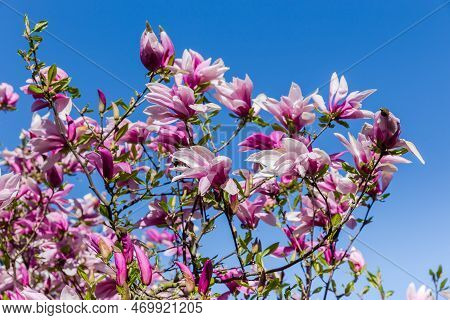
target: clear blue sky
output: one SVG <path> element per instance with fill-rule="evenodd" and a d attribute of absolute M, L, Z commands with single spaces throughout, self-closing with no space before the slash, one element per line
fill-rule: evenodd
<path fill-rule="evenodd" d="M 333 71 L 341 72 L 434 9 L 445 1 L 360 1 L 151 1 L 103 2 L 79 0 L 75 2 L 57 1 L 36 2 L 5 0 L 21 13 L 27 12 L 32 20 L 49 19 L 51 32 L 136 89 L 140 89 L 144 82 L 144 72 L 138 57 L 139 38 L 146 19 L 154 25 L 162 24 L 175 43 L 178 55 L 185 48 L 193 48 L 207 57 L 222 57 L 231 70 L 228 74 L 243 77 L 247 72 L 255 83 L 255 92 L 265 91 L 271 97 L 287 93 L 291 81 L 297 82 L 308 92 L 326 83 Z M 375 223 L 369 226 L 361 238 L 367 244 L 419 278 L 428 281 L 427 269 L 441 263 L 450 270 L 449 232 L 450 224 L 449 150 L 450 127 L 448 120 L 450 116 L 450 41 L 450 6 L 448 6 L 345 73 L 351 90 L 377 88 L 378 92 L 365 104 L 368 109 L 375 110 L 382 106 L 388 107 L 401 119 L 404 137 L 415 142 L 428 163 L 422 167 L 416 160 L 410 165 L 402 165 L 390 188 L 392 194 L 387 203 L 374 207 Z M 103 88 L 109 99 L 132 94 L 129 88 L 47 34 L 41 54 L 46 62 L 58 64 L 73 77 L 73 83 L 82 90 L 82 103 L 96 103 L 96 88 Z M 0 2 L 0 26 L 2 33 L 0 81 L 10 82 L 17 89 L 28 76 L 15 50 L 26 45 L 21 37 L 23 19 Z M 0 141 L 10 148 L 17 144 L 19 129 L 28 127 L 30 119 L 30 98 L 21 96 L 16 113 L 0 113 Z M 396 290 L 395 297 L 402 298 L 409 282 L 416 281 L 404 272 L 362 245 L 356 244 L 364 253 L 370 269 L 382 268 L 387 288 Z M 338 147 L 334 145 L 322 145 L 325 149 Z"/>

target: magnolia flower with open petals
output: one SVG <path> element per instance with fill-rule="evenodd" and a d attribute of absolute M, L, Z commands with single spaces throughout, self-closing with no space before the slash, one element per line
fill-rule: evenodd
<path fill-rule="evenodd" d="M 262 133 L 255 133 L 251 135 L 239 143 L 240 151 L 257 150 L 267 150 L 276 149 L 281 147 L 281 140 L 286 136 L 285 133 L 278 131 L 273 131 L 270 135 L 266 135 Z"/>
<path fill-rule="evenodd" d="M 231 159 L 224 156 L 219 156 L 215 157 L 211 151 L 202 146 L 192 146 L 194 147 L 181 149 L 172 155 L 173 160 L 178 161 L 185 165 L 176 167 L 173 169 L 182 173 L 172 179 L 173 182 L 188 178 L 194 178 L 199 179 L 199 191 L 201 195 L 204 195 L 209 189 L 211 187 L 224 190 L 230 194 L 237 194 L 238 192 L 237 186 L 233 180 L 229 178 L 229 173 L 231 169 Z"/>
<path fill-rule="evenodd" d="M 212 103 L 202 104 L 196 104 L 195 101 L 194 91 L 190 88 L 186 86 L 175 86 L 171 88 L 159 83 L 149 83 L 147 85 L 149 92 L 146 96 L 147 101 L 155 104 L 145 109 L 144 113 L 150 116 L 152 124 L 159 125 L 163 125 L 172 123 L 179 119 L 186 120 L 199 113 L 203 113 L 215 110 L 220 110 L 220 107 Z"/>
<path fill-rule="evenodd" d="M 310 150 L 308 148 L 303 142 L 290 138 L 284 138 L 282 141 L 282 147 L 278 149 L 261 151 L 251 155 L 247 160 L 248 161 L 257 163 L 263 166 L 263 168 L 259 173 L 259 175 L 266 176 L 281 176 L 294 174 L 303 177 L 307 175 L 314 175 L 321 171 L 325 166 L 331 163 L 330 157 L 323 151 L 317 148 Z"/>
<path fill-rule="evenodd" d="M 334 192 L 336 191 L 343 194 L 355 193 L 357 190 L 357 186 L 348 176 L 344 177 L 340 174 L 338 170 L 332 168 L 329 173 L 324 177 L 323 181 L 319 182 L 318 185 L 321 190 L 327 192 Z"/>
<path fill-rule="evenodd" d="M 160 199 L 162 200 L 157 200 L 149 203 L 149 211 L 147 215 L 137 222 L 137 226 L 140 228 L 144 228 L 150 226 L 167 226 L 167 220 L 166 220 L 168 216 L 166 211 L 164 210 L 160 204 L 162 202 L 166 202 L 167 200 L 165 196 L 164 196 Z"/>
<path fill-rule="evenodd" d="M 265 205 L 266 201 L 266 196 L 261 196 L 253 202 L 247 199 L 243 202 L 239 204 L 238 209 L 236 215 L 241 222 L 243 227 L 250 229 L 254 229 L 258 226 L 259 220 L 262 220 L 268 224 L 274 226 L 276 225 L 276 219 L 272 212 L 264 212 L 263 209 Z"/>
<path fill-rule="evenodd" d="M 422 164 L 426 163 L 415 145 L 411 142 L 400 138 L 401 127 L 400 126 L 400 120 L 396 117 L 387 109 L 383 108 L 374 115 L 374 123 L 373 125 L 365 123 L 361 132 L 368 137 L 380 148 L 384 150 L 388 150 L 401 147 L 405 148 L 416 156 Z"/>
<path fill-rule="evenodd" d="M 54 107 L 57 112 L 59 117 L 63 120 L 70 114 L 72 107 L 72 99 L 64 94 L 60 92 L 53 96 L 52 101 Z M 31 111 L 37 111 L 46 108 L 50 107 L 49 102 L 45 99 L 43 93 L 36 93 L 32 92 L 29 88 L 30 84 L 35 84 L 34 79 L 27 79 L 27 85 L 23 86 L 20 88 L 25 94 L 32 95 L 35 100 L 31 107 Z M 59 68 L 56 68 L 56 73 L 53 78 L 52 83 L 53 84 L 64 79 L 68 79 L 68 74 L 63 70 Z M 48 73 L 50 68 L 49 66 L 40 70 L 39 75 L 36 79 L 39 82 L 41 78 L 47 79 Z M 53 88 L 48 88 L 51 90 Z"/>
<path fill-rule="evenodd" d="M 21 178 L 20 174 L 9 173 L 2 176 L 0 171 L 0 209 L 2 209 L 9 205 L 13 201 L 17 195 L 19 190 Z"/>
<path fill-rule="evenodd" d="M 316 106 L 324 113 L 329 114 L 338 119 L 349 119 L 370 118 L 374 115 L 372 112 L 365 110 L 361 110 L 362 101 L 375 92 L 376 90 L 372 89 L 363 91 L 355 91 L 348 94 L 348 86 L 345 77 L 343 76 L 339 79 L 336 73 L 333 73 L 331 77 L 330 84 L 328 105 L 326 105 L 322 96 L 315 94 L 312 97 Z"/>
<path fill-rule="evenodd" d="M 300 86 L 295 83 L 292 83 L 288 96 L 282 96 L 279 101 L 272 98 L 268 98 L 261 103 L 262 108 L 266 110 L 272 114 L 284 127 L 293 132 L 297 132 L 307 125 L 309 125 L 313 123 L 315 119 L 315 114 L 313 113 L 314 105 L 310 101 L 313 94 L 303 98 L 303 95 Z"/>
<path fill-rule="evenodd" d="M 400 156 L 385 155 L 379 160 L 380 155 L 374 152 L 372 140 L 366 135 L 359 133 L 357 140 L 353 135 L 348 132 L 348 140 L 339 133 L 335 133 L 335 135 L 348 150 L 352 156 L 357 169 L 361 172 L 370 173 L 372 164 L 374 162 L 379 162 L 374 172 L 380 175 L 382 186 L 381 191 L 387 190 L 386 189 L 392 179 L 393 175 L 397 170 L 396 163 L 410 163 L 410 161 Z"/>
<path fill-rule="evenodd" d="M 13 110 L 16 108 L 16 104 L 20 96 L 16 93 L 11 85 L 7 83 L 1 83 L 0 86 L 0 110 Z"/>
<path fill-rule="evenodd" d="M 86 156 L 90 163 L 94 165 L 101 176 L 107 179 L 111 179 L 114 175 L 114 168 L 113 157 L 110 151 L 106 148 L 100 147 L 97 152 L 91 152 Z"/>
<path fill-rule="evenodd" d="M 190 49 L 184 51 L 181 59 L 176 59 L 175 64 L 175 69 L 179 72 L 176 76 L 176 80 L 178 84 L 184 83 L 191 88 L 194 88 L 200 85 L 204 85 L 208 83 L 214 83 L 222 79 L 224 74 L 229 68 L 225 66 L 222 59 L 218 59 L 213 62 L 211 58 L 205 59 L 198 53 Z M 203 89 L 206 90 L 208 86 Z"/>
<path fill-rule="evenodd" d="M 406 294 L 407 300 L 433 300 L 431 289 L 427 288 L 425 285 L 421 285 L 419 289 L 416 291 L 415 283 L 411 282 L 408 287 L 407 290 Z"/>
<path fill-rule="evenodd" d="M 30 83 L 31 84 L 35 84 L 34 80 L 30 78 L 26 80 L 26 83 L 28 83 L 20 88 L 24 93 L 28 95 L 32 95 L 35 99 L 39 98 L 43 98 L 44 95 L 41 93 L 35 93 L 29 90 Z M 63 69 L 59 68 L 56 68 L 56 73 L 52 81 L 52 83 L 54 83 L 64 79 L 68 79 L 68 75 Z M 51 66 L 48 66 L 43 68 L 39 71 L 39 75 L 35 78 L 38 82 L 40 81 L 42 76 L 46 81 L 50 67 Z"/>
<path fill-rule="evenodd" d="M 230 110 L 240 117 L 246 117 L 249 113 L 253 103 L 251 97 L 253 88 L 253 84 L 251 80 L 247 74 L 244 80 L 234 77 L 232 83 L 227 83 L 221 80 L 216 86 L 217 92 L 215 96 L 217 100 Z M 259 110 L 258 106 L 255 111 L 255 115 Z"/>
<path fill-rule="evenodd" d="M 64 138 L 60 133 L 58 128 L 56 124 L 48 118 L 48 114 L 42 117 L 37 113 L 33 115 L 30 131 L 29 129 L 30 140 L 30 144 L 32 147 L 33 151 L 42 154 L 50 151 L 54 151 L 56 152 L 60 150 L 65 146 L 66 142 Z M 63 127 L 64 131 L 67 128 Z"/>
<path fill-rule="evenodd" d="M 168 125 L 160 126 L 156 132 L 156 136 L 151 139 L 152 141 L 149 145 L 150 148 L 156 151 L 159 151 L 172 153 L 176 151 L 177 148 L 189 146 L 189 135 L 185 123 L 179 122 L 173 125 Z M 195 137 L 195 134 L 188 125 L 191 137 Z"/>

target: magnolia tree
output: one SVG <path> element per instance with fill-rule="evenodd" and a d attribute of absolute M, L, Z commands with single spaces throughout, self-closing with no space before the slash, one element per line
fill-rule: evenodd
<path fill-rule="evenodd" d="M 33 97 L 31 127 L 20 134 L 21 143 L 16 149 L 2 151 L 4 173 L 0 178 L 0 292 L 4 299 L 292 299 L 363 297 L 372 287 L 385 299 L 393 293 L 384 289 L 380 272 L 368 272 L 362 253 L 354 247 L 355 240 L 372 220 L 371 208 L 387 198 L 386 190 L 397 169 L 396 165 L 411 162 L 402 156 L 410 152 L 424 163 L 415 146 L 400 136 L 400 121 L 385 107 L 373 113 L 361 105 L 375 90 L 349 91 L 345 78 L 332 74 L 327 98 L 317 91 L 305 97 L 297 84 L 293 83 L 285 96 L 278 99 L 254 94 L 251 78 L 224 80 L 228 69 L 222 60 L 205 59 L 190 48 L 178 55 L 167 33 L 162 29 L 157 36 L 148 23 L 140 41 L 140 59 L 146 70 L 147 80 L 131 99 L 111 99 L 98 89 L 98 107 L 76 107 L 80 95 L 66 72 L 55 65 L 48 66 L 38 58 L 46 21 L 31 26 L 26 17 L 24 36 L 29 47 L 18 51 L 31 75 L 20 91 Z M 322 134 L 339 126 L 349 129 L 349 121 L 368 118 L 358 135 L 333 133 L 331 140 L 342 152 L 331 154 L 320 148 Z M 431 299 L 447 289 L 441 268 L 434 273 L 436 289 L 408 287 L 408 299 Z M 14 110 L 19 97 L 10 84 L 2 83 L 0 87 L 1 110 Z M 223 141 L 217 138 L 221 131 L 218 112 L 229 109 L 235 130 Z M 79 198 L 72 196 L 75 187 L 89 193 Z M 240 135 L 250 126 L 260 129 L 246 136 Z M 223 154 L 238 158 L 245 154 L 247 166 Z M 140 217 L 136 212 L 142 205 L 149 210 Z M 241 150 L 230 153 L 238 142 Z"/>

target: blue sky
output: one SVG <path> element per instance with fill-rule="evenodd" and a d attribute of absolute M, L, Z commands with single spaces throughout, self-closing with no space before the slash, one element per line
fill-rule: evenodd
<path fill-rule="evenodd" d="M 119 81 L 51 36 L 46 36 L 41 55 L 44 60 L 64 68 L 73 78 L 73 83 L 82 90 L 82 103 L 97 103 L 96 89 L 101 87 L 109 98 L 129 97 L 132 88 L 141 89 L 145 81 L 143 68 L 138 57 L 139 37 L 147 19 L 154 25 L 162 24 L 174 42 L 179 55 L 184 48 L 192 48 L 207 57 L 221 57 L 231 69 L 226 77 L 250 75 L 255 85 L 255 93 L 262 92 L 277 98 L 288 91 L 291 81 L 298 82 L 307 93 L 325 84 L 333 71 L 340 73 L 440 5 L 443 1 L 348 1 L 150 1 L 102 2 L 80 0 L 75 3 L 62 1 L 30 2 L 6 0 L 9 5 L 22 13 L 27 12 L 32 20 L 49 19 L 50 32 L 126 83 Z M 450 127 L 447 122 L 450 117 L 450 63 L 449 56 L 450 6 L 447 6 L 345 73 L 350 89 L 357 90 L 375 88 L 379 91 L 367 101 L 366 108 L 374 110 L 386 106 L 402 120 L 403 137 L 415 142 L 427 162 L 424 167 L 416 161 L 409 165 L 402 165 L 390 188 L 391 196 L 386 203 L 374 207 L 375 220 L 360 238 L 377 251 L 420 279 L 428 280 L 427 270 L 440 264 L 450 269 L 449 231 L 450 223 L 450 210 L 446 200 L 450 197 L 449 149 Z M 10 82 L 17 89 L 28 76 L 16 51 L 26 45 L 22 38 L 22 17 L 0 2 L 0 25 L 2 36 L 0 81 Z M 370 269 L 382 268 L 387 289 L 396 290 L 395 297 L 402 298 L 409 282 L 416 281 L 403 271 L 361 244 L 356 244 L 364 253 Z M 0 142 L 10 148 L 17 144 L 19 130 L 30 125 L 29 97 L 21 96 L 16 113 L 0 113 Z M 341 148 L 334 142 L 328 143 L 323 139 L 320 146 L 327 150 Z M 359 122 L 352 128 L 359 131 Z M 327 86 L 320 91 L 326 95 Z"/>

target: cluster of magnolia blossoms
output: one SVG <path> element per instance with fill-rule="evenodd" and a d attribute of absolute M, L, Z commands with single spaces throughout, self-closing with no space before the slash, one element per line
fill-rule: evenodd
<path fill-rule="evenodd" d="M 307 299 L 332 294 L 338 299 L 352 294 L 356 281 L 364 276 L 366 265 L 362 253 L 352 246 L 355 238 L 371 220 L 370 210 L 375 202 L 387 198 L 384 193 L 397 169 L 396 164 L 410 162 L 401 156 L 409 151 L 423 161 L 414 144 L 400 138 L 400 121 L 386 108 L 375 113 L 362 109 L 362 103 L 374 90 L 349 92 L 345 78 L 332 74 L 327 104 L 317 90 L 305 98 L 298 84 L 292 84 L 289 93 L 278 100 L 254 93 L 250 76 L 226 82 L 225 74 L 229 69 L 221 59 L 206 59 L 192 49 L 186 50 L 178 58 L 173 43 L 163 29 L 158 37 L 148 24 L 142 35 L 140 45 L 140 58 L 149 78 L 144 90 L 126 103 L 122 99 L 111 100 L 99 89 L 98 110 L 76 107 L 74 101 L 79 95 L 67 73 L 54 65 L 46 67 L 37 57 L 36 34 L 46 28 L 46 22 L 32 28 L 28 25 L 25 34 L 30 49 L 19 52 L 33 75 L 21 89 L 34 100 L 30 110 L 34 112 L 30 128 L 21 133 L 22 144 L 15 149 L 2 151 L 3 163 L 11 173 L 0 176 L 0 293 L 7 299 L 110 299 L 181 298 L 226 299 L 231 297 L 249 299 L 257 297 Z M 368 118 L 358 136 L 335 134 L 336 142 L 343 145 L 342 152 L 330 154 L 317 147 L 320 135 L 338 125 L 348 126 L 345 120 Z M 239 140 L 240 152 L 251 152 L 246 169 L 219 153 L 226 148 L 234 148 L 232 141 L 245 126 L 252 124 L 266 129 Z M 236 130 L 230 139 L 218 145 L 213 137 L 221 127 L 212 122 L 222 108 L 230 109 L 236 119 Z M 18 97 L 8 85 L 2 84 L 1 108 L 13 107 Z M 353 276 L 342 290 L 333 278 L 334 273 L 347 265 Z M 261 221 L 278 236 L 278 241 L 270 245 L 260 231 Z M 88 186 L 91 192 L 82 198 L 71 196 L 75 183 Z M 221 245 L 226 240 L 213 237 L 217 228 L 228 231 L 230 245 Z M 354 229 L 356 236 L 349 241 L 340 238 L 342 228 Z M 408 297 L 424 297 L 423 291 L 409 288 Z M 203 249 L 212 243 L 217 252 L 207 257 Z M 369 283 L 382 292 L 382 286 L 368 275 Z M 271 269 L 264 266 L 269 260 L 279 266 Z M 285 276 L 286 269 L 294 269 L 295 277 Z M 266 131 L 272 116 L 275 121 L 270 132 Z M 148 208 L 145 214 L 140 213 L 139 206 Z"/>

